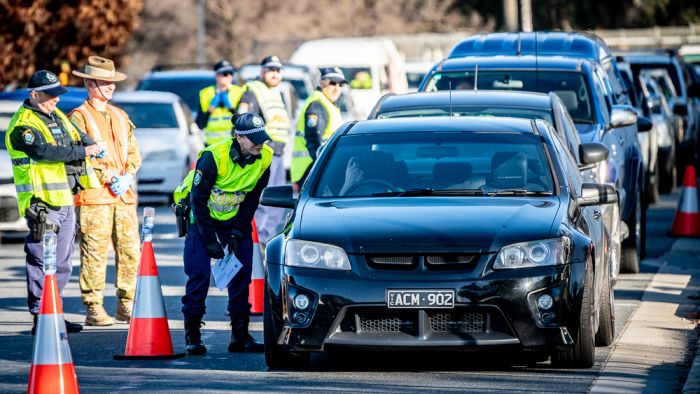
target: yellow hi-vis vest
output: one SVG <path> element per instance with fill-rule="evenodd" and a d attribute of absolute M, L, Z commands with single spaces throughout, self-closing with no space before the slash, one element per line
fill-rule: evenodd
<path fill-rule="evenodd" d="M 293 153 L 292 152 L 291 177 L 292 182 L 297 182 L 300 180 L 307 169 L 313 162 L 306 146 L 305 131 L 305 114 L 309 106 L 316 101 L 320 102 L 326 111 L 328 116 L 328 120 L 321 136 L 322 142 L 326 142 L 343 123 L 340 109 L 330 100 L 326 96 L 323 92 L 316 90 L 306 101 L 301 110 L 296 129 Z"/>
<path fill-rule="evenodd" d="M 288 142 L 289 136 L 288 136 L 291 123 L 284 102 L 280 93 L 277 89 L 270 89 L 264 82 L 257 80 L 246 83 L 245 87 L 253 92 L 260 107 L 266 124 L 265 129 L 271 140 L 284 144 Z"/>
<path fill-rule="evenodd" d="M 16 127 L 27 126 L 41 133 L 48 143 L 56 145 L 52 133 L 42 119 L 33 111 L 23 106 L 14 115 L 11 120 L 5 138 L 6 146 L 12 160 L 14 181 L 18 197 L 18 206 L 20 215 L 24 217 L 26 209 L 30 206 L 33 196 L 47 204 L 56 207 L 73 205 L 73 196 L 67 178 L 65 163 L 61 162 L 35 161 L 25 153 L 15 149 L 12 145 L 10 138 L 11 131 Z M 80 178 L 81 185 L 86 188 L 96 188 L 101 186 L 90 163 L 89 158 L 84 158 L 84 171 L 81 171 Z M 56 109 L 55 112 L 62 121 L 73 141 L 80 141 L 80 137 L 76 128 L 60 110 Z"/>
<path fill-rule="evenodd" d="M 208 151 L 212 153 L 217 169 L 217 177 L 209 198 L 208 204 L 210 215 L 215 220 L 224 221 L 235 217 L 247 193 L 254 189 L 258 181 L 266 170 L 271 166 L 273 151 L 271 147 L 264 145 L 261 153 L 262 158 L 242 168 L 238 163 L 231 160 L 229 153 L 233 142 L 233 138 L 228 138 L 204 149 L 199 154 L 200 158 L 203 152 Z M 174 192 L 173 196 L 176 203 L 189 195 L 193 183 L 198 175 L 196 170 L 191 170 L 178 186 Z"/>
<path fill-rule="evenodd" d="M 208 122 L 204 129 L 205 135 L 205 141 L 206 145 L 211 145 L 224 139 L 231 136 L 232 122 L 232 118 L 233 114 L 226 108 L 216 107 L 210 115 Z M 216 86 L 210 86 L 203 89 L 199 92 L 200 106 L 200 111 L 207 112 L 211 101 L 216 96 Z M 234 109 L 237 107 L 244 90 L 240 87 L 236 85 L 231 85 L 228 90 L 229 101 Z"/>

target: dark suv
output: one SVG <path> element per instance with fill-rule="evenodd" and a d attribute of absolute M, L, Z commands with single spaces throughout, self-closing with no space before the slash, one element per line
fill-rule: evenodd
<path fill-rule="evenodd" d="M 617 87 L 618 83 L 611 82 L 610 75 L 619 75 L 616 65 L 611 63 L 608 70 L 598 61 L 562 56 L 539 56 L 524 54 L 526 46 L 521 47 L 521 55 L 486 56 L 493 51 L 485 52 L 484 56 L 473 56 L 455 57 L 461 44 L 457 44 L 450 57 L 437 64 L 422 82 L 420 91 L 435 91 L 455 89 L 474 89 L 493 90 L 535 91 L 545 93 L 554 92 L 562 99 L 575 123 L 581 142 L 601 142 L 609 148 L 610 154 L 608 161 L 598 166 L 598 182 L 615 184 L 620 193 L 619 213 L 615 204 L 602 209 L 609 230 L 613 236 L 613 256 L 618 257 L 620 241 L 624 239 L 621 247 L 620 266 L 623 271 L 638 272 L 645 236 L 645 215 L 643 202 L 645 179 L 645 171 L 637 136 L 638 122 L 641 130 L 650 130 L 651 122 L 645 118 L 638 118 L 635 109 L 628 105 L 628 98 L 625 90 Z M 625 226 L 618 226 L 620 213 Z"/>

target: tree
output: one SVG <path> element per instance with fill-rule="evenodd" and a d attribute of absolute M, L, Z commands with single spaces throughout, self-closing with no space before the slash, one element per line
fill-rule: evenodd
<path fill-rule="evenodd" d="M 7 85 L 14 84 L 23 87 L 34 72 L 41 69 L 47 69 L 58 73 L 61 62 L 67 62 L 71 69 L 83 66 L 88 56 L 95 54 L 113 59 L 117 64 L 121 62 L 126 45 L 138 23 L 138 16 L 143 7 L 143 0 L 0 0 L 0 15 L 4 15 L 0 24 L 0 47 L 2 51 L 0 58 L 0 89 Z"/>

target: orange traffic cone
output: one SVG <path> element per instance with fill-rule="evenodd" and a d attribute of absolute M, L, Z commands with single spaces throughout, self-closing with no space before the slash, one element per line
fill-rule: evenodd
<path fill-rule="evenodd" d="M 249 286 L 249 302 L 251 305 L 251 314 L 258 315 L 263 313 L 263 298 L 265 282 L 264 275 L 263 260 L 259 240 L 257 228 L 254 219 L 252 225 L 253 253 L 252 269 L 251 282 Z"/>
<path fill-rule="evenodd" d="M 700 212 L 698 200 L 697 183 L 695 169 L 692 165 L 688 165 L 685 170 L 681 194 L 677 210 L 674 215 L 671 234 L 677 236 L 697 237 L 700 236 Z"/>
<path fill-rule="evenodd" d="M 172 359 L 183 357 L 185 353 L 175 354 L 173 350 L 172 342 L 162 294 L 160 281 L 151 242 L 146 240 L 143 244 L 139 268 L 134 304 L 125 351 L 125 355 L 115 355 L 114 359 Z"/>
<path fill-rule="evenodd" d="M 39 315 L 37 317 L 37 328 L 27 393 L 31 394 L 36 393 L 79 393 L 77 378 L 67 338 L 66 330 L 61 301 L 57 286 L 55 274 L 45 275 Z"/>

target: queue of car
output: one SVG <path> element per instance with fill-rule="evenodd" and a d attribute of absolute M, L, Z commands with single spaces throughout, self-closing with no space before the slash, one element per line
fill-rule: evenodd
<path fill-rule="evenodd" d="M 444 350 L 473 351 L 498 347 L 524 353 L 534 361 L 550 360 L 554 366 L 591 367 L 596 346 L 610 346 L 614 337 L 614 284 L 620 272 L 638 272 L 645 245 L 645 211 L 657 191 L 670 192 L 674 185 L 667 177 L 680 164 L 674 157 L 677 147 L 698 134 L 678 118 L 687 118 L 698 87 L 687 84 L 685 100 L 664 95 L 662 66 L 636 73 L 634 63 L 616 57 L 599 37 L 588 33 L 539 32 L 480 34 L 456 44 L 447 58 L 434 65 L 418 86 L 418 93 L 388 94 L 379 99 L 365 121 L 345 123 L 323 148 L 299 193 L 288 186 L 266 188 L 260 200 L 263 205 L 292 209 L 282 233 L 267 244 L 264 330 L 266 363 L 271 367 L 304 367 L 311 353 L 339 348 Z"/>

